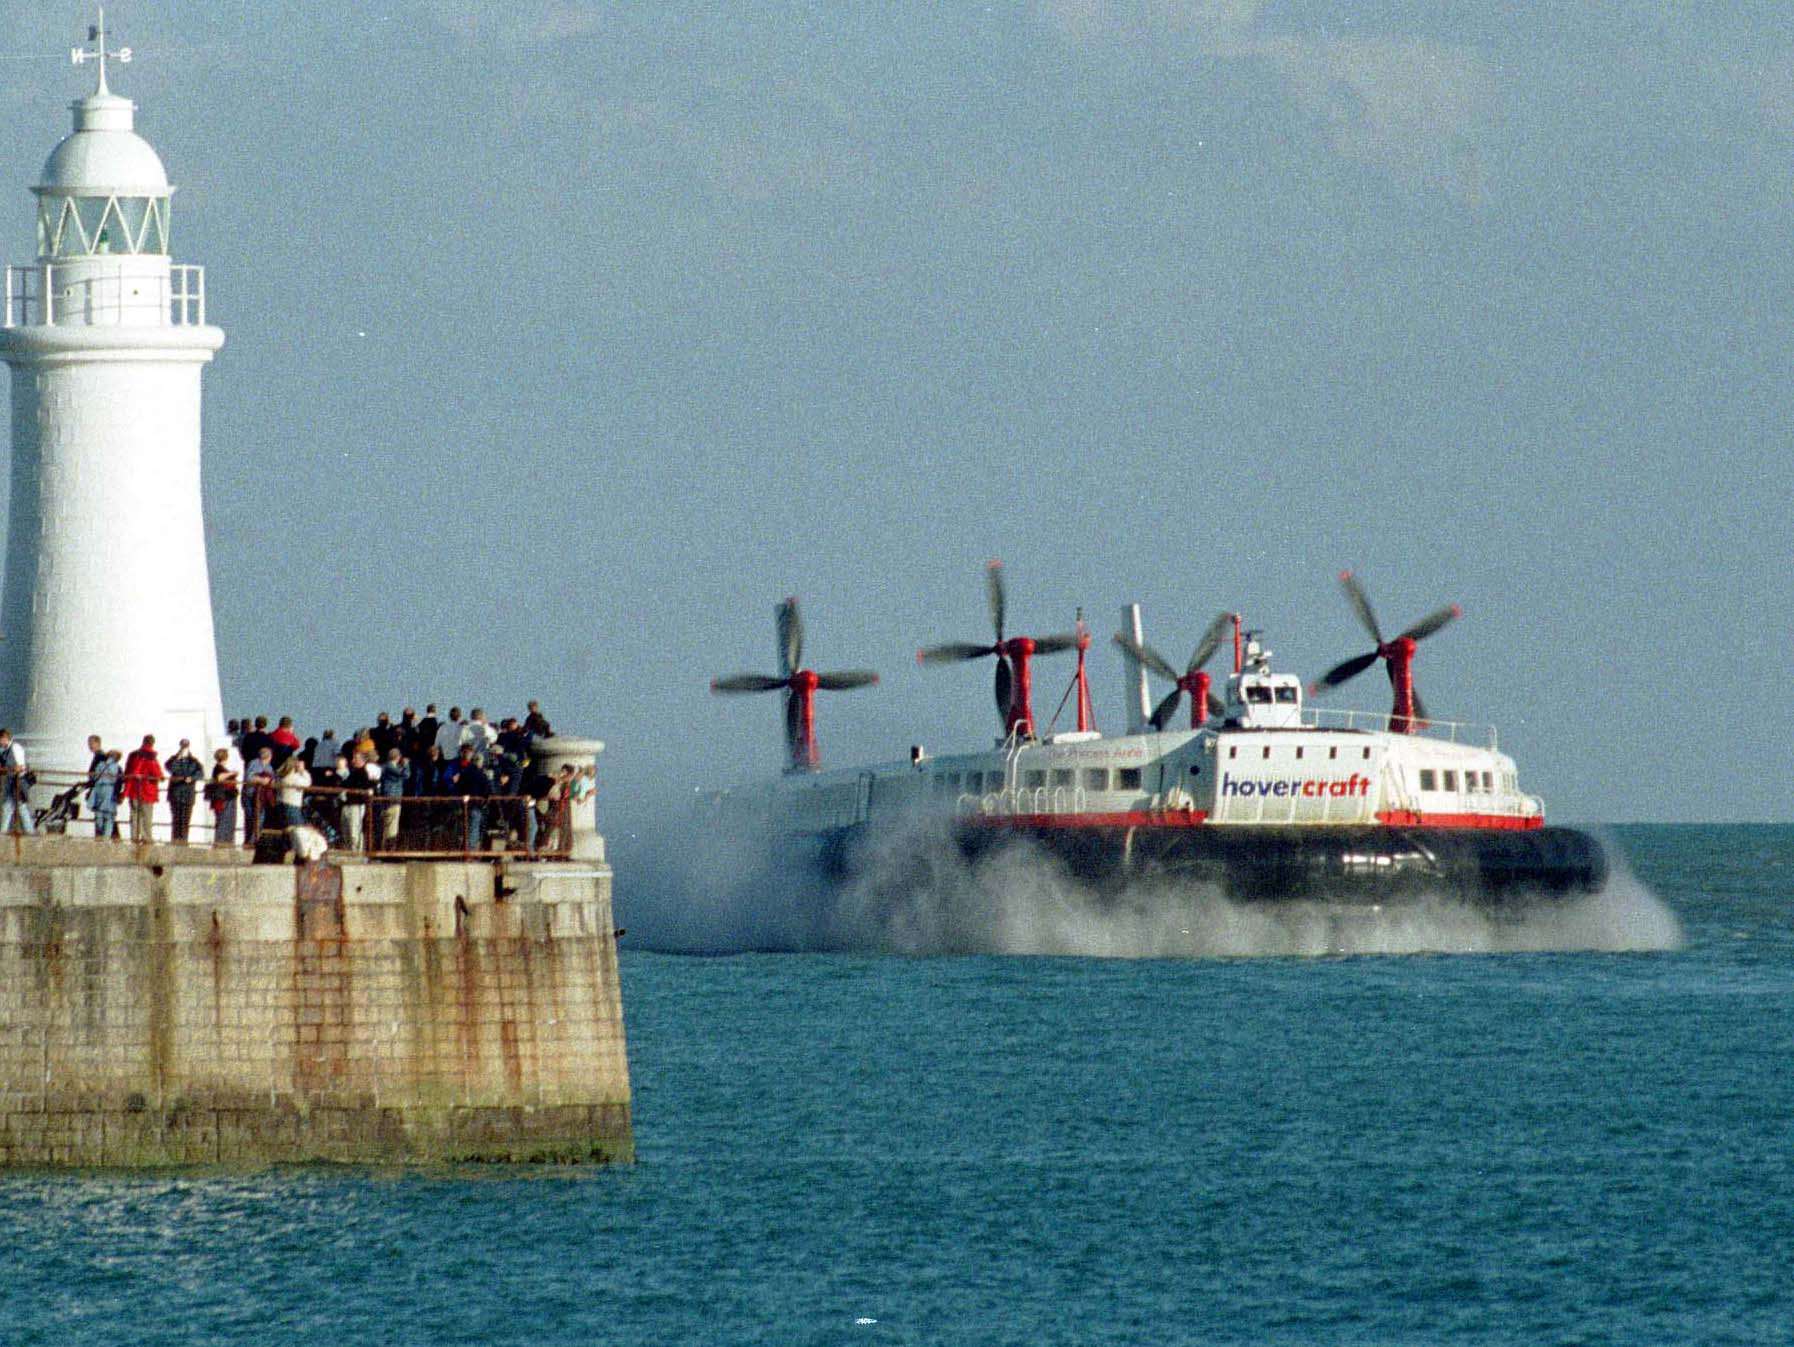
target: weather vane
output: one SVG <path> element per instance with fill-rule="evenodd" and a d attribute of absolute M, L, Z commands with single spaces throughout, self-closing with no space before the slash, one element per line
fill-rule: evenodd
<path fill-rule="evenodd" d="M 99 60 L 98 92 L 107 94 L 106 65 L 109 58 L 128 65 L 132 58 L 132 50 L 128 47 L 109 49 L 107 45 L 104 10 L 102 5 L 98 10 L 98 21 L 88 27 L 87 40 L 92 46 L 79 46 L 71 49 L 71 63 L 78 66 L 90 60 Z"/>

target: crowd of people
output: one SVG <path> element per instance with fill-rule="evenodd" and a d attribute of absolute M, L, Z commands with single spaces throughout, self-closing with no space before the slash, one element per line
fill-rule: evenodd
<path fill-rule="evenodd" d="M 212 844 L 231 846 L 255 846 L 265 830 L 315 826 L 332 846 L 357 851 L 483 851 L 496 839 L 503 848 L 566 850 L 570 808 L 595 789 L 594 771 L 565 765 L 552 775 L 540 768 L 538 746 L 554 732 L 534 700 L 523 717 L 492 723 L 478 706 L 464 718 L 458 705 L 441 718 L 434 703 L 420 716 L 408 706 L 396 721 L 384 710 L 369 724 L 340 739 L 333 728 L 302 741 L 291 716 L 236 718 L 226 728 L 232 747 L 215 748 L 208 772 L 185 739 L 163 760 L 152 734 L 127 755 L 90 735 L 91 760 L 85 780 L 56 798 L 61 807 L 83 793 L 98 836 L 118 838 L 120 805 L 127 806 L 131 840 L 150 841 L 154 809 L 165 787 L 173 842 L 189 842 L 194 811 L 202 799 L 212 816 Z M 34 780 L 20 747 L 0 728 L 0 830 L 34 831 L 29 792 Z"/>

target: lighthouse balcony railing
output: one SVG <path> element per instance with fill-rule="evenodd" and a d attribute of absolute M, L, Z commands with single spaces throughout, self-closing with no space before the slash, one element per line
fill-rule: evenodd
<path fill-rule="evenodd" d="M 43 326 L 200 326 L 206 323 L 204 268 L 200 265 L 170 264 L 165 274 L 142 271 L 133 259 L 120 259 L 110 265 L 91 259 L 65 263 L 44 262 L 7 266 L 4 327 Z"/>
<path fill-rule="evenodd" d="M 1391 713 L 1310 706 L 1304 708 L 1303 723 L 1307 728 L 1372 732 L 1391 732 L 1395 718 Z M 1494 750 L 1499 747 L 1495 726 L 1483 723 L 1416 718 L 1412 723 L 1421 733 L 1452 742 Z"/>

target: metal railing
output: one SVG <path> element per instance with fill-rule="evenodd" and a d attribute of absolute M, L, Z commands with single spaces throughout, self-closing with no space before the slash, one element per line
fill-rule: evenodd
<path fill-rule="evenodd" d="M 455 857 L 482 860 L 519 859 L 566 859 L 572 854 L 572 801 L 562 795 L 543 801 L 531 796 L 382 795 L 377 792 L 327 786 L 300 789 L 296 820 L 284 799 L 293 790 L 263 783 L 213 788 L 207 780 L 198 783 L 183 823 L 163 779 L 146 829 L 135 827 L 130 800 L 120 797 L 96 810 L 86 774 L 44 771 L 0 775 L 0 831 L 21 834 L 68 835 L 71 831 L 129 842 L 273 850 L 275 833 L 284 852 L 289 829 L 300 824 L 320 832 L 332 853 L 385 860 Z"/>
<path fill-rule="evenodd" d="M 1302 722 L 1305 728 L 1377 731 L 1389 731 L 1394 717 L 1392 713 L 1310 706 L 1303 707 Z M 1414 719 L 1420 733 L 1452 742 L 1494 750 L 1498 749 L 1497 732 L 1493 725 L 1481 723 Z"/>
<path fill-rule="evenodd" d="M 1088 795 L 1083 787 L 1027 787 L 1023 786 L 980 794 L 964 793 L 955 798 L 955 812 L 959 814 L 979 814 L 1001 816 L 1058 814 L 1084 814 L 1089 810 Z"/>
<path fill-rule="evenodd" d="M 4 327 L 66 325 L 196 326 L 205 324 L 204 266 L 171 263 L 166 277 L 128 270 L 121 264 L 95 272 L 95 263 L 90 259 L 62 266 L 49 262 L 7 267 Z"/>

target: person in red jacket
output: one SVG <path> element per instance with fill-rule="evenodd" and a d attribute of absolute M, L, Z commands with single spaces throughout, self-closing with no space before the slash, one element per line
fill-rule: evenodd
<path fill-rule="evenodd" d="M 159 784 L 165 775 L 156 753 L 154 735 L 145 735 L 140 748 L 132 752 L 126 760 L 121 793 L 131 806 L 131 838 L 134 843 L 152 841 L 152 823 L 154 807 L 160 796 Z"/>
<path fill-rule="evenodd" d="M 292 716 L 281 716 L 277 727 L 268 738 L 274 749 L 273 764 L 277 772 L 289 757 L 301 747 L 301 742 L 293 726 Z"/>

